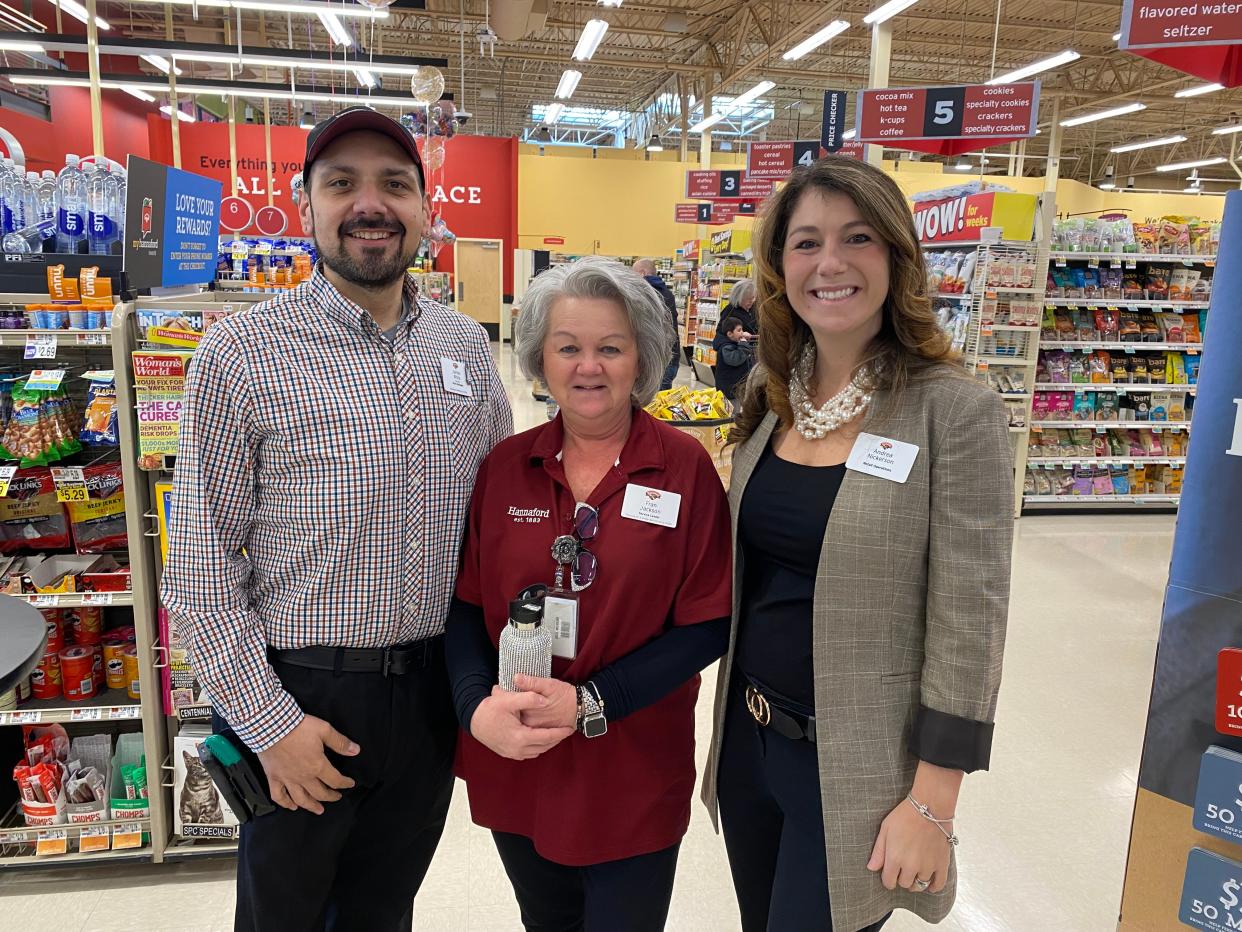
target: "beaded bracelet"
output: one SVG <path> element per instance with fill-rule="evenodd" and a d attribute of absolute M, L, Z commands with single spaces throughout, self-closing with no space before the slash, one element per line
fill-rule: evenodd
<path fill-rule="evenodd" d="M 910 803 L 923 818 L 934 824 L 944 835 L 948 843 L 952 846 L 957 846 L 959 843 L 959 839 L 955 834 L 948 831 L 943 826 L 954 821 L 952 818 L 940 820 L 935 818 L 931 811 L 926 805 L 922 804 L 915 800 L 912 794 L 908 793 L 906 798 Z"/>

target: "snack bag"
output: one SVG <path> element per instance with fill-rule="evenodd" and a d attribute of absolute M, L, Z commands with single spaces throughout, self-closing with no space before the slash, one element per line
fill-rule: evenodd
<path fill-rule="evenodd" d="M 68 509 L 76 548 L 79 553 L 95 553 L 126 548 L 128 541 L 125 519 L 125 501 L 121 465 L 116 463 L 87 467 L 84 471 L 88 494 L 88 501 L 68 503 Z"/>
<path fill-rule="evenodd" d="M 1155 314 L 1150 311 L 1139 311 L 1140 331 L 1141 333 L 1140 342 L 1161 342 L 1161 330 L 1155 319 Z"/>
<path fill-rule="evenodd" d="M 65 277 L 65 268 L 62 264 L 47 267 L 46 274 L 49 293 L 53 301 L 59 303 L 78 303 L 80 299 L 78 279 Z"/>
<path fill-rule="evenodd" d="M 1051 412 L 1051 406 L 1048 392 L 1037 392 L 1034 397 L 1032 411 L 1032 419 L 1035 421 L 1041 421 L 1048 420 Z"/>
<path fill-rule="evenodd" d="M 63 505 L 57 501 L 56 491 L 50 471 L 46 467 L 21 468 L 11 482 L 8 495 L 0 500 L 0 552 L 10 553 L 34 550 L 42 551 L 67 549 L 70 545 L 70 531 Z"/>
<path fill-rule="evenodd" d="M 1055 392 L 1053 402 L 1052 420 L 1066 422 L 1073 420 L 1074 398 L 1074 392 Z"/>
<path fill-rule="evenodd" d="M 1111 361 L 1110 354 L 1106 351 L 1097 351 L 1091 354 L 1089 361 L 1090 382 L 1095 383 L 1108 383 L 1111 378 Z"/>
<path fill-rule="evenodd" d="M 1199 317 L 1197 313 L 1186 313 L 1181 315 L 1182 319 L 1182 327 L 1184 340 L 1188 343 L 1202 343 L 1202 337 L 1199 325 Z"/>
<path fill-rule="evenodd" d="M 1095 392 L 1090 392 L 1079 391 L 1074 393 L 1074 404 L 1073 415 L 1075 421 L 1091 421 L 1095 419 Z"/>
<path fill-rule="evenodd" d="M 1095 417 L 1097 421 L 1115 421 L 1119 419 L 1118 399 L 1116 394 L 1109 392 L 1102 392 L 1097 394 Z"/>
<path fill-rule="evenodd" d="M 1170 400 L 1169 392 L 1156 392 L 1151 395 L 1150 420 L 1155 421 L 1166 421 L 1170 420 L 1168 411 Z"/>
<path fill-rule="evenodd" d="M 1070 357 L 1069 366 L 1070 378 L 1070 382 L 1076 384 L 1084 384 L 1090 381 L 1088 374 L 1086 357 L 1080 353 L 1073 353 Z"/>
<path fill-rule="evenodd" d="M 1199 356 L 1189 356 L 1175 352 L 1169 352 L 1166 356 L 1165 384 L 1188 384 L 1188 378 L 1187 359 L 1195 359 L 1196 374 Z"/>
<path fill-rule="evenodd" d="M 1173 343 L 1185 343 L 1183 321 L 1181 315 L 1169 313 L 1161 313 L 1156 316 L 1164 342 Z"/>
<path fill-rule="evenodd" d="M 88 390 L 88 400 L 84 416 L 84 420 L 80 434 L 80 440 L 89 446 L 114 446 L 119 444 L 119 438 L 117 414 L 117 394 L 114 382 L 92 381 Z"/>
<path fill-rule="evenodd" d="M 1120 342 L 1140 342 L 1142 332 L 1138 312 L 1126 310 L 1121 312 L 1120 319 Z"/>
<path fill-rule="evenodd" d="M 1129 472 L 1125 466 L 1115 466 L 1111 468 L 1111 479 L 1113 494 L 1120 495 L 1126 495 L 1130 494 Z"/>
<path fill-rule="evenodd" d="M 1114 491 L 1109 468 L 1104 466 L 1097 466 L 1093 468 L 1093 495 L 1111 495 Z"/>

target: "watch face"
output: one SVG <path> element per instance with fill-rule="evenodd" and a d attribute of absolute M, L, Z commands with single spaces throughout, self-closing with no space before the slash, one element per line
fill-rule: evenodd
<path fill-rule="evenodd" d="M 597 717 L 589 717 L 584 721 L 583 730 L 584 735 L 589 738 L 600 736 L 605 734 L 607 730 L 607 721 L 601 716 Z"/>

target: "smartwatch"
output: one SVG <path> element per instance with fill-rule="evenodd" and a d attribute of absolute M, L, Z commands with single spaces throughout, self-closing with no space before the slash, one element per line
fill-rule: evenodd
<path fill-rule="evenodd" d="M 593 683 L 589 682 L 578 687 L 579 714 L 578 729 L 585 737 L 592 738 L 604 735 L 607 731 L 607 722 L 604 711 L 604 703 L 597 689 Z"/>

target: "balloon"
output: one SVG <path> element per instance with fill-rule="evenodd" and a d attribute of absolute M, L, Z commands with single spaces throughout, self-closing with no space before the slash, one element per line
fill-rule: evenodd
<path fill-rule="evenodd" d="M 443 139 L 438 137 L 429 137 L 424 145 L 423 158 L 428 171 L 437 171 L 444 166 L 446 153 Z"/>
<path fill-rule="evenodd" d="M 430 106 L 440 99 L 445 89 L 445 81 L 444 76 L 437 68 L 426 66 L 419 66 L 411 78 L 411 94 L 415 102 L 424 106 Z"/>
<path fill-rule="evenodd" d="M 455 116 L 456 112 L 454 102 L 447 100 L 441 100 L 433 111 L 436 133 L 450 138 L 455 134 L 457 127 Z"/>
<path fill-rule="evenodd" d="M 290 190 L 291 198 L 295 206 L 299 204 L 304 185 L 303 174 L 300 172 L 293 176 L 290 182 Z"/>

